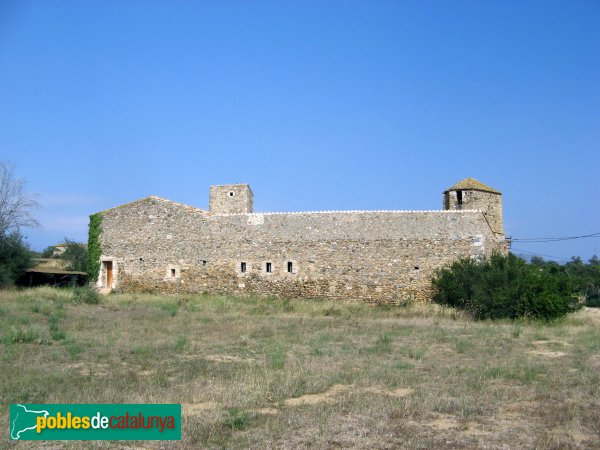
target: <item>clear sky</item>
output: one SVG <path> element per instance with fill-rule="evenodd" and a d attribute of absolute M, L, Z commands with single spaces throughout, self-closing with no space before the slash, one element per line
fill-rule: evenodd
<path fill-rule="evenodd" d="M 372 209 L 442 209 L 442 191 L 464 177 L 473 177 L 503 192 L 506 233 L 515 238 L 570 236 L 600 233 L 600 0 L 463 1 L 459 0 L 227 1 L 103 1 L 0 0 L 0 160 L 13 162 L 19 175 L 28 180 L 28 189 L 40 194 L 42 230 L 25 230 L 32 247 L 38 250 L 67 238 L 86 241 L 88 214 L 153 194 L 206 209 L 209 184 L 251 183 L 257 211 Z M 561 257 L 600 255 L 600 237 L 543 244 L 513 243 L 513 250 Z"/>

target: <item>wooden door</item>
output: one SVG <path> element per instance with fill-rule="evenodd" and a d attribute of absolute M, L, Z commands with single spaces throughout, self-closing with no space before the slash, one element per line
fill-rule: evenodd
<path fill-rule="evenodd" d="M 108 288 L 112 288 L 113 278 L 113 265 L 112 261 L 107 261 L 105 262 L 106 270 L 106 287 Z"/>

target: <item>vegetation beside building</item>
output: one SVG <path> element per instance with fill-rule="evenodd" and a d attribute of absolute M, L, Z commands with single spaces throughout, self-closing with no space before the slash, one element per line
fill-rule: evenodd
<path fill-rule="evenodd" d="M 512 254 L 506 256 L 495 254 L 481 261 L 468 258 L 460 259 L 448 267 L 439 270 L 433 280 L 435 291 L 433 299 L 436 303 L 466 310 L 476 319 L 529 318 L 550 320 L 561 317 L 580 308 L 586 302 L 593 306 L 600 284 L 600 265 L 594 256 L 587 265 L 575 257 L 570 263 L 563 265 L 538 258 L 529 263 Z"/>
<path fill-rule="evenodd" d="M 100 268 L 100 257 L 101 255 L 100 240 L 102 217 L 99 213 L 90 215 L 88 241 L 88 266 L 87 270 L 91 281 L 97 281 Z"/>

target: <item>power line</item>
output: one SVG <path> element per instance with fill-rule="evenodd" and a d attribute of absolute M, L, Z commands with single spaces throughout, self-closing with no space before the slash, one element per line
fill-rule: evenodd
<path fill-rule="evenodd" d="M 541 256 L 549 258 L 563 260 L 570 261 L 571 259 L 572 258 L 567 258 L 549 255 L 539 253 L 524 251 L 525 250 L 516 249 L 512 248 L 511 251 L 514 250 L 520 253 L 528 254 L 536 256 Z"/>
<path fill-rule="evenodd" d="M 512 238 L 511 240 L 512 242 L 533 243 L 543 243 L 563 241 L 570 240 L 586 238 L 594 238 L 600 237 L 600 232 L 586 235 L 574 236 L 559 237 L 533 238 Z"/>

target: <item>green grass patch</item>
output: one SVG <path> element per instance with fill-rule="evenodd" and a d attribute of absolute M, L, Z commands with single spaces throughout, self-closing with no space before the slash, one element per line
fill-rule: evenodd
<path fill-rule="evenodd" d="M 250 417 L 248 413 L 241 410 L 237 408 L 228 408 L 226 412 L 226 417 L 224 422 L 225 426 L 233 430 L 244 430 L 249 426 L 250 422 Z"/>
<path fill-rule="evenodd" d="M 276 370 L 280 370 L 285 367 L 286 359 L 287 358 L 286 353 L 283 348 L 278 345 L 268 350 L 268 351 L 266 356 L 271 368 Z"/>
<path fill-rule="evenodd" d="M 38 331 L 32 328 L 18 328 L 13 326 L 6 331 L 3 338 L 3 342 L 5 345 L 16 344 L 30 343 L 35 341 L 35 340 L 39 339 L 40 335 Z"/>
<path fill-rule="evenodd" d="M 392 353 L 392 338 L 387 334 L 383 334 L 378 337 L 375 342 L 372 346 L 368 348 L 368 352 L 373 354 L 377 354 Z"/>

